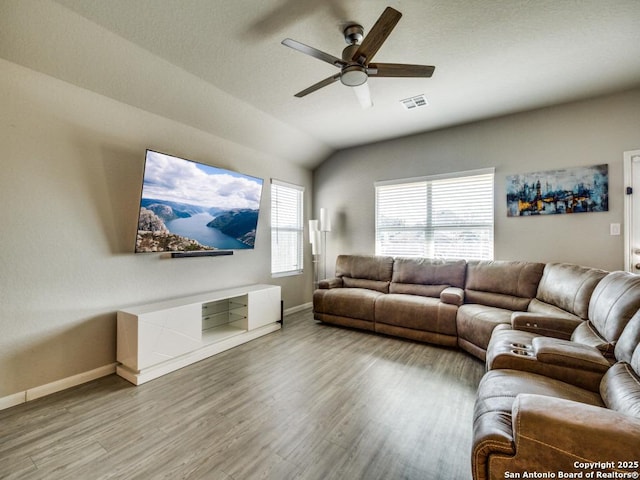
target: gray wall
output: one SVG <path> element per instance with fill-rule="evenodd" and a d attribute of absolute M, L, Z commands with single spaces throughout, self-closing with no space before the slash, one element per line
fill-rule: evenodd
<path fill-rule="evenodd" d="M 121 307 L 251 283 L 281 284 L 286 308 L 309 302 L 312 287 L 311 260 L 307 254 L 305 275 L 275 279 L 270 277 L 270 177 L 306 186 L 306 219 L 311 211 L 311 171 L 187 126 L 107 98 L 0 59 L 0 150 L 1 154 L 0 203 L 3 212 L 0 239 L 0 398 L 114 363 L 116 311 Z M 156 254 L 133 254 L 145 148 L 150 148 L 265 178 L 255 251 L 240 251 L 229 257 L 172 259 Z"/>
<path fill-rule="evenodd" d="M 332 273 L 336 255 L 343 253 L 374 254 L 374 181 L 494 167 L 496 172 L 495 195 L 495 258 L 550 262 L 555 261 L 575 263 L 612 270 L 624 268 L 623 236 L 609 236 L 609 223 L 623 223 L 623 151 L 640 148 L 640 89 L 624 93 L 523 113 L 337 152 L 314 171 L 314 206 L 327 208 L 332 212 L 333 230 L 329 235 L 327 250 L 328 272 Z M 609 164 L 610 208 L 609 212 L 516 218 L 506 216 L 505 177 L 512 174 L 576 166 L 589 166 L 603 163 Z"/>

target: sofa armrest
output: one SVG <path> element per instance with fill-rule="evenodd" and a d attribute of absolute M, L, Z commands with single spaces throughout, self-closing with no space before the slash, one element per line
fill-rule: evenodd
<path fill-rule="evenodd" d="M 537 337 L 532 340 L 533 351 L 538 361 L 547 364 L 596 372 L 604 374 L 609 368 L 611 364 L 602 354 L 597 348 L 575 342 L 555 338 L 541 337 Z"/>
<path fill-rule="evenodd" d="M 512 467 L 510 471 L 522 468 L 531 471 L 562 471 L 566 472 L 583 471 L 607 472 L 614 471 L 639 472 L 637 447 L 640 445 L 640 419 L 609 409 L 568 400 L 532 394 L 521 394 L 516 397 L 512 410 L 513 437 L 517 454 L 504 464 L 504 468 Z"/>
<path fill-rule="evenodd" d="M 446 287 L 440 294 L 440 300 L 444 303 L 460 306 L 464 303 L 464 289 L 457 287 Z"/>
<path fill-rule="evenodd" d="M 323 289 L 339 288 L 343 287 L 343 282 L 342 278 L 332 278 L 328 279 L 320 280 L 318 284 L 318 288 Z"/>
<path fill-rule="evenodd" d="M 576 327 L 584 321 L 564 317 L 544 315 L 546 314 L 523 312 L 514 312 L 511 317 L 511 322 L 513 329 L 530 332 L 543 336 L 551 337 L 569 340 Z"/>

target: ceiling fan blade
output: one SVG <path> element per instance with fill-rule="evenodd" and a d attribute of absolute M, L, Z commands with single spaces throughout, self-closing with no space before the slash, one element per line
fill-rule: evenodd
<path fill-rule="evenodd" d="M 338 73 L 321 81 L 302 91 L 295 94 L 295 97 L 301 98 L 320 89 L 337 81 L 340 77 L 340 73 Z"/>
<path fill-rule="evenodd" d="M 308 55 L 336 66 L 341 67 L 346 64 L 343 60 L 330 54 L 326 53 L 314 48 L 289 38 L 286 38 L 281 42 L 282 44 L 300 52 Z"/>
<path fill-rule="evenodd" d="M 368 64 L 367 71 L 368 75 L 374 77 L 430 77 L 434 74 L 435 66 L 402 64 L 382 63 Z"/>
<path fill-rule="evenodd" d="M 387 7 L 366 36 L 357 50 L 352 57 L 352 60 L 365 65 L 368 64 L 390 34 L 393 29 L 400 19 L 402 15 L 400 12 L 390 7 Z"/>

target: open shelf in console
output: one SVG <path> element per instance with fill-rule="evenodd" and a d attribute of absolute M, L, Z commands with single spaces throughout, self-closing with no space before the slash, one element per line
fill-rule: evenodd
<path fill-rule="evenodd" d="M 248 297 L 246 294 L 205 303 L 202 304 L 202 342 L 205 344 L 217 342 L 246 332 L 248 328 L 247 319 Z"/>

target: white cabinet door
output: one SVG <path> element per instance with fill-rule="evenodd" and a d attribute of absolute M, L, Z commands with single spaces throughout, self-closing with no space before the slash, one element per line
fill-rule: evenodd
<path fill-rule="evenodd" d="M 143 314 L 138 317 L 138 370 L 176 357 L 194 350 L 200 347 L 202 334 L 201 321 L 202 316 L 201 304 L 192 304 Z"/>
<path fill-rule="evenodd" d="M 278 321 L 281 317 L 281 288 L 278 286 L 273 286 L 269 288 L 264 288 L 249 292 L 248 317 L 248 331 Z"/>

